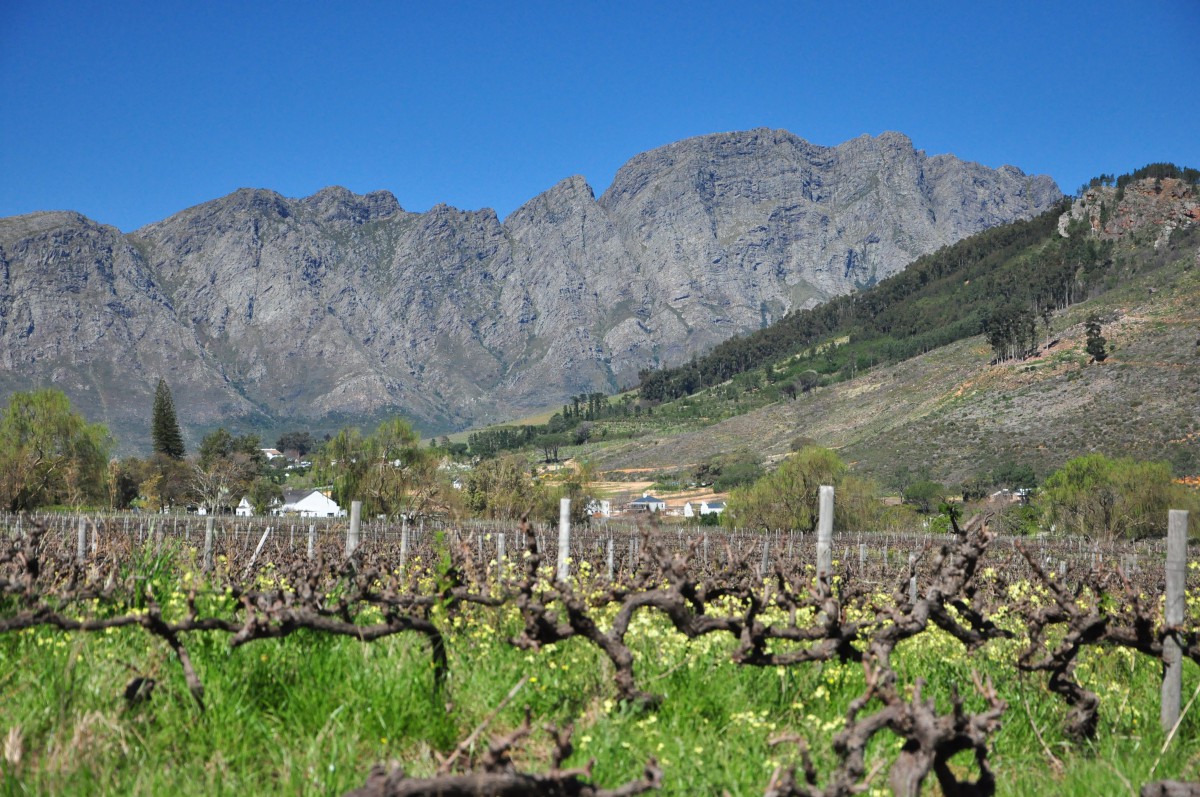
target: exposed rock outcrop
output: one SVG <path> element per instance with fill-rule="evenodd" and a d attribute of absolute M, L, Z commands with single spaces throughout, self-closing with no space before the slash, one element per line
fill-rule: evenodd
<path fill-rule="evenodd" d="M 944 155 L 928 157 L 898 133 L 861 137 L 836 147 L 818 147 L 784 131 L 758 130 L 693 138 L 635 156 L 598 200 L 582 176 L 567 178 L 500 221 L 492 210 L 464 211 L 441 205 L 422 213 L 406 212 L 387 191 L 359 196 L 337 186 L 297 200 L 266 190 L 242 189 L 126 235 L 75 214 L 45 213 L 0 220 L 0 383 L 7 391 L 50 382 L 61 385 L 90 417 L 109 421 L 129 448 L 145 448 L 151 391 L 160 374 L 172 385 L 181 420 L 193 430 L 242 416 L 262 423 L 287 420 L 369 420 L 386 412 L 403 412 L 429 431 L 500 419 L 583 392 L 633 384 L 639 369 L 680 361 L 733 335 L 756 329 L 789 311 L 878 281 L 923 254 L 987 227 L 1038 214 L 1061 197 L 1052 180 L 1008 166 L 995 170 Z"/>

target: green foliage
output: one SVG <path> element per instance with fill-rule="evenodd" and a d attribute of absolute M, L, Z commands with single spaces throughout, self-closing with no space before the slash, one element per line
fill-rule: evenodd
<path fill-rule="evenodd" d="M 1158 180 L 1170 178 L 1177 179 L 1195 185 L 1200 185 L 1200 170 L 1188 167 L 1180 167 L 1168 162 L 1152 163 L 1117 178 L 1116 183 L 1118 189 L 1123 191 L 1130 183 L 1143 179 L 1154 179 Z"/>
<path fill-rule="evenodd" d="M 370 465 L 367 453 L 367 443 L 359 429 L 352 427 L 340 429 L 337 434 L 325 443 L 315 463 L 316 476 L 319 481 L 332 485 L 333 498 L 343 508 L 349 507 L 352 500 L 361 500 L 361 486 L 365 479 Z"/>
<path fill-rule="evenodd" d="M 0 422 L 0 502 L 11 511 L 23 511 L 56 504 L 79 506 L 88 502 L 110 500 L 105 488 L 110 440 L 106 427 L 100 424 L 88 424 L 82 416 L 72 411 L 67 396 L 57 389 L 48 388 L 32 392 L 12 394 Z"/>
<path fill-rule="evenodd" d="M 259 436 L 251 434 L 236 437 L 222 427 L 208 434 L 202 439 L 191 477 L 193 497 L 213 513 L 233 508 L 250 490 L 252 485 L 260 480 L 267 481 L 268 462 L 260 447 Z M 260 496 L 265 494 L 260 487 Z"/>
<path fill-rule="evenodd" d="M 964 481 L 961 485 L 961 494 L 964 502 L 977 501 L 986 498 L 989 494 L 992 483 L 991 479 L 984 475 L 977 475 Z"/>
<path fill-rule="evenodd" d="M 1017 222 L 988 230 L 918 259 L 903 271 L 861 292 L 836 298 L 809 310 L 792 312 L 773 325 L 746 336 L 725 341 L 708 354 L 676 368 L 639 373 L 639 391 L 643 400 L 662 401 L 687 395 L 746 373 L 782 364 L 788 373 L 841 374 L 847 377 L 861 368 L 882 362 L 896 362 L 983 331 L 983 320 L 997 307 L 1011 302 L 1016 306 L 1064 306 L 1083 297 L 1080 281 L 1097 279 L 1080 272 L 1081 267 L 1107 262 L 1111 247 L 1081 236 L 1063 240 L 1057 233 L 1057 221 L 1065 205 L 1029 221 Z M 785 373 L 773 372 L 772 379 L 785 379 Z M 836 344 L 848 336 L 849 343 Z"/>
<path fill-rule="evenodd" d="M 258 477 L 251 482 L 245 494 L 252 505 L 256 515 L 264 515 L 268 514 L 272 506 L 283 499 L 282 487 L 267 477 Z"/>
<path fill-rule="evenodd" d="M 1041 531 L 1042 511 L 1036 506 L 1020 502 L 1003 505 L 992 521 L 992 526 L 998 533 L 1014 536 L 1035 534 Z"/>
<path fill-rule="evenodd" d="M 761 457 L 745 449 L 729 454 L 724 454 L 713 457 L 698 466 L 693 473 L 695 481 L 702 485 L 712 485 L 717 492 L 725 492 L 741 486 L 753 483 L 763 475 Z"/>
<path fill-rule="evenodd" d="M 1002 463 L 993 470 L 992 477 L 994 484 L 1014 490 L 1021 489 L 1031 489 L 1037 486 L 1037 481 L 1034 471 L 1028 464 L 1011 461 L 1007 461 Z"/>
<path fill-rule="evenodd" d="M 468 443 L 471 451 L 474 455 L 485 458 L 494 456 L 503 451 L 516 449 L 532 445 L 535 438 L 547 428 L 527 425 L 518 427 L 508 426 L 495 427 L 472 433 L 468 436 Z"/>
<path fill-rule="evenodd" d="M 136 478 L 137 496 L 129 505 L 152 512 L 185 504 L 196 495 L 195 466 L 160 453 L 156 453 L 146 460 L 129 459 L 122 463 L 122 468 L 128 468 L 128 475 L 131 480 Z"/>
<path fill-rule="evenodd" d="M 152 438 L 155 452 L 177 460 L 183 459 L 185 448 L 181 431 L 178 422 L 171 392 L 164 379 L 160 378 L 156 388 L 152 411 Z"/>
<path fill-rule="evenodd" d="M 1086 352 L 1097 362 L 1102 362 L 1107 358 L 1106 345 L 1107 341 L 1101 334 L 1101 324 L 1099 316 L 1093 312 L 1088 318 L 1085 325 L 1086 339 Z"/>
<path fill-rule="evenodd" d="M 334 499 L 343 507 L 348 507 L 353 500 L 363 500 L 363 512 L 367 515 L 385 514 L 389 517 L 418 514 L 427 510 L 435 499 L 449 497 L 438 471 L 436 454 L 421 446 L 419 436 L 405 420 L 395 418 L 382 423 L 372 435 L 364 438 L 357 428 L 345 428 L 325 444 L 316 462 L 317 478 L 333 486 Z"/>
<path fill-rule="evenodd" d="M 904 503 L 911 505 L 923 514 L 930 514 L 938 509 L 938 505 L 945 502 L 947 492 L 944 485 L 930 480 L 920 480 L 911 484 L 905 489 L 903 497 Z"/>
<path fill-rule="evenodd" d="M 467 474 L 464 491 L 467 508 L 478 516 L 494 519 L 518 519 L 526 513 L 538 514 L 540 508 L 547 500 L 544 489 L 530 477 L 526 460 L 518 455 L 507 455 L 481 462 Z"/>
<path fill-rule="evenodd" d="M 211 432 L 202 439 L 198 452 L 198 461 L 201 467 L 208 467 L 218 460 L 231 458 L 239 455 L 253 461 L 258 467 L 265 468 L 267 462 L 266 457 L 261 450 L 259 436 L 252 434 L 235 436 L 222 427 Z"/>
<path fill-rule="evenodd" d="M 844 530 L 870 528 L 878 517 L 877 489 L 874 484 L 850 475 L 844 462 L 831 450 L 814 446 L 805 448 L 785 460 L 775 472 L 767 474 L 752 485 L 736 489 L 731 493 L 723 520 L 727 525 L 749 528 L 815 530 L 818 519 L 818 498 L 820 485 L 835 486 L 835 528 Z"/>
<path fill-rule="evenodd" d="M 317 442 L 308 431 L 290 431 L 284 433 L 276 440 L 275 447 L 280 451 L 286 453 L 292 453 L 301 458 L 316 450 Z"/>
<path fill-rule="evenodd" d="M 142 471 L 144 467 L 143 461 L 135 457 L 129 457 L 122 460 L 113 459 L 109 463 L 107 481 L 109 493 L 109 509 L 128 509 L 134 500 L 138 497 Z"/>
<path fill-rule="evenodd" d="M 634 397 L 627 395 L 611 401 L 605 394 L 599 392 L 575 396 L 543 425 L 497 426 L 471 433 L 467 438 L 471 455 L 483 458 L 493 457 L 503 452 L 533 447 L 541 449 L 545 462 L 559 461 L 559 449 L 568 445 L 580 445 L 593 439 L 596 434 L 606 438 L 611 430 L 607 425 L 597 429 L 597 421 L 617 421 L 641 416 L 644 408 L 649 415 L 651 408 L 635 401 Z"/>
<path fill-rule="evenodd" d="M 1169 509 L 1196 509 L 1195 494 L 1172 481 L 1170 466 L 1164 462 L 1142 462 L 1127 458 L 1111 459 L 1101 454 L 1091 454 L 1070 460 L 1046 480 L 1039 495 L 1038 505 L 1047 521 L 1075 533 L 1104 540 L 1165 535 Z"/>
<path fill-rule="evenodd" d="M 992 309 L 983 320 L 983 331 L 998 361 L 1023 358 L 1036 347 L 1036 330 L 1037 316 L 1033 309 L 1024 301 L 1014 299 Z"/>
<path fill-rule="evenodd" d="M 571 439 L 565 434 L 561 433 L 542 434 L 534 440 L 534 445 L 542 451 L 544 462 L 549 463 L 557 462 L 560 460 L 559 453 L 560 448 L 569 444 Z"/>

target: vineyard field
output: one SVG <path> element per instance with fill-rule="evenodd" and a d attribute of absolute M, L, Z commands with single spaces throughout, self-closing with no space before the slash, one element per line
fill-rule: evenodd
<path fill-rule="evenodd" d="M 800 795 L 869 794 L 1135 794 L 1152 781 L 1200 779 L 1200 712 L 1189 704 L 1173 733 L 1158 724 L 1163 642 L 1169 629 L 1184 649 L 1184 702 L 1200 685 L 1200 570 L 1188 568 L 1188 619 L 1174 630 L 1162 624 L 1164 540 L 1102 545 L 1071 538 L 1012 539 L 981 532 L 962 535 L 836 534 L 833 579 L 817 578 L 814 535 L 621 527 L 572 529 L 569 580 L 556 581 L 557 530 L 489 523 L 450 527 L 364 522 L 358 548 L 346 558 L 346 522 L 216 521 L 207 565 L 205 519 L 81 518 L 51 515 L 3 519 L 0 549 L 0 784 L 12 794 L 433 794 L 459 784 L 527 778 L 525 793 Z"/>

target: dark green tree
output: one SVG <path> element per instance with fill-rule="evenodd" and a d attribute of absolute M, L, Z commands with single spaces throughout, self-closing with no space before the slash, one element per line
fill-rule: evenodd
<path fill-rule="evenodd" d="M 1037 486 L 1037 479 L 1032 467 L 1027 464 L 1010 461 L 1004 461 L 993 470 L 992 479 L 995 485 L 1012 489 L 1031 489 Z"/>
<path fill-rule="evenodd" d="M 181 431 L 178 423 L 171 393 L 165 381 L 160 378 L 156 388 L 152 414 L 152 434 L 154 451 L 176 460 L 181 460 L 186 452 Z"/>
<path fill-rule="evenodd" d="M 280 435 L 275 444 L 276 448 L 285 454 L 294 452 L 297 457 L 303 457 L 316 450 L 317 444 L 312 435 L 306 431 L 290 431 Z"/>
<path fill-rule="evenodd" d="M 1085 327 L 1086 335 L 1086 352 L 1097 362 L 1102 362 L 1107 358 L 1106 345 L 1107 341 L 1101 334 L 1101 324 L 1098 315 L 1093 314 L 1088 317 Z"/>
<path fill-rule="evenodd" d="M 921 480 L 909 485 L 904 493 L 904 503 L 914 506 L 921 514 L 932 514 L 940 504 L 946 500 L 947 489 L 941 484 L 930 480 Z"/>

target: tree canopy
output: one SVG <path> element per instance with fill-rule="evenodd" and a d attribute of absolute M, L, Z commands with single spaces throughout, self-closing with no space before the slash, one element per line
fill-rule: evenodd
<path fill-rule="evenodd" d="M 90 424 L 79 414 L 73 411 L 65 394 L 58 390 L 48 388 L 32 392 L 12 394 L 0 422 L 0 500 L 11 511 L 21 511 L 54 504 L 80 505 L 88 501 L 106 501 L 106 476 L 111 441 L 106 427 L 101 424 Z"/>
<path fill-rule="evenodd" d="M 185 453 L 184 441 L 178 422 L 171 392 L 164 379 L 160 378 L 156 388 L 152 412 L 152 439 L 155 452 L 177 460 L 182 459 Z"/>
<path fill-rule="evenodd" d="M 869 528 L 880 512 L 874 484 L 850 474 L 846 465 L 834 451 L 811 445 L 786 459 L 777 470 L 764 476 L 752 485 L 733 490 L 728 501 L 728 510 L 724 515 L 727 524 L 749 528 L 815 530 L 818 522 L 818 498 L 820 485 L 835 486 L 835 528 L 856 529 Z"/>
<path fill-rule="evenodd" d="M 265 485 L 253 491 L 256 482 L 264 479 L 268 461 L 260 448 L 260 438 L 256 435 L 234 436 L 224 428 L 220 428 L 203 437 L 196 460 L 192 467 L 192 494 L 212 513 L 241 501 L 241 497 L 254 492 L 260 499 L 255 511 L 264 512 L 271 500 L 279 492 Z"/>
<path fill-rule="evenodd" d="M 1044 481 L 1038 503 L 1047 521 L 1084 536 L 1105 540 L 1165 535 L 1169 509 L 1197 509 L 1195 495 L 1173 481 L 1169 465 L 1164 462 L 1144 462 L 1126 458 L 1112 459 L 1097 453 L 1071 459 Z"/>
<path fill-rule="evenodd" d="M 421 446 L 419 436 L 405 420 L 396 418 L 382 423 L 372 435 L 364 437 L 356 427 L 343 429 L 324 446 L 317 460 L 317 477 L 332 482 L 335 501 L 347 508 L 352 500 L 362 500 L 365 514 L 384 514 L 392 517 L 422 512 L 442 493 L 442 482 L 437 469 L 438 461 L 435 453 Z"/>

